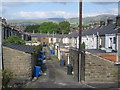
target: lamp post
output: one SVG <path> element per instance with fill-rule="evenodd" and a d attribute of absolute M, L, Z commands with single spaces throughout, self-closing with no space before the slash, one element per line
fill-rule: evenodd
<path fill-rule="evenodd" d="M 81 43 L 82 29 L 82 0 L 80 0 L 79 3 L 79 44 L 78 57 L 78 82 L 82 81 L 81 80 Z"/>

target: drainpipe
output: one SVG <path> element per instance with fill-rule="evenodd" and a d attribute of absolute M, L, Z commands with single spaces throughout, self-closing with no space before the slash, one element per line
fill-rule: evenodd
<path fill-rule="evenodd" d="M 99 49 L 99 32 L 97 32 L 97 49 Z"/>

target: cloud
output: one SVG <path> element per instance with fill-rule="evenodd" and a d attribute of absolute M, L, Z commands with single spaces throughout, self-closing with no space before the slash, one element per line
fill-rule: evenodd
<path fill-rule="evenodd" d="M 29 5 L 30 3 L 30 2 L 3 2 L 2 4 L 3 8 L 4 6 L 7 7 L 15 7 L 22 6 Z M 31 1 L 31 3 L 31 5 L 32 3 Z"/>
<path fill-rule="evenodd" d="M 90 17 L 100 15 L 104 14 L 108 15 L 106 14 L 114 15 L 118 15 L 118 8 L 111 8 L 113 9 L 99 11 L 97 12 L 85 13 L 83 13 L 83 17 Z"/>
<path fill-rule="evenodd" d="M 95 4 L 101 5 L 106 4 L 104 5 L 109 4 L 117 4 L 119 2 L 106 2 L 102 1 L 104 2 L 91 2 Z"/>
<path fill-rule="evenodd" d="M 1 15 L 5 13 L 7 9 L 7 7 L 1 5 L 0 8 L 0 13 Z"/>
<path fill-rule="evenodd" d="M 71 13 L 63 11 L 59 11 L 45 12 L 41 12 L 37 11 L 33 12 L 28 12 L 22 11 L 20 12 L 19 12 L 11 14 L 12 18 L 13 17 L 19 18 L 17 17 L 24 19 L 31 19 L 35 18 L 33 19 L 37 18 L 35 19 L 40 18 L 65 18 L 78 17 L 78 13 Z"/>
<path fill-rule="evenodd" d="M 62 11 L 57 11 L 45 12 L 37 11 L 31 12 L 23 11 L 19 11 L 21 12 L 17 12 L 12 14 L 6 15 L 9 16 L 8 19 L 19 19 L 17 18 L 22 19 L 32 19 L 47 18 L 69 18 L 78 17 L 79 16 L 79 12 L 77 13 L 73 13 Z M 83 12 L 83 17 L 90 17 L 99 15 L 104 14 L 108 14 L 117 15 L 118 13 L 118 8 L 112 8 L 114 9 L 105 10 L 96 12 L 86 13 Z"/>
<path fill-rule="evenodd" d="M 111 9 L 111 12 L 117 14 L 118 14 L 118 12 L 120 9 L 116 8 Z"/>

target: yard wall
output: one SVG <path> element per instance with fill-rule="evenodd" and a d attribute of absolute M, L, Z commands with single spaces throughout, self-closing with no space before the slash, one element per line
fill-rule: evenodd
<path fill-rule="evenodd" d="M 34 58 L 35 59 L 34 55 L 31 55 L 31 54 L 20 51 L 6 47 L 3 46 L 3 59 L 4 69 L 8 70 L 12 72 L 14 76 L 14 78 L 23 79 L 29 80 L 32 79 L 33 71 L 33 69 L 35 64 L 34 60 L 35 62 Z"/>
<path fill-rule="evenodd" d="M 118 65 L 116 65 L 112 62 L 106 59 L 104 59 L 102 58 L 97 56 L 97 55 L 89 53 L 90 52 L 84 52 L 86 53 L 82 53 L 82 57 L 81 68 L 82 66 L 81 73 L 81 80 L 82 80 L 86 82 L 118 82 L 119 79 L 120 81 L 120 66 Z M 70 63 L 72 64 L 74 73 L 74 77 L 78 78 L 78 51 L 73 49 L 71 49 L 70 52 Z"/>

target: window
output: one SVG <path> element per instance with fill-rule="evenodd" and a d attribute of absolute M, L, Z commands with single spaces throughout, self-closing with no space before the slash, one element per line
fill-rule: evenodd
<path fill-rule="evenodd" d="M 116 44 L 116 37 L 114 37 L 113 40 L 114 40 L 113 43 Z"/>
<path fill-rule="evenodd" d="M 51 41 L 53 41 L 53 38 L 51 38 Z"/>

